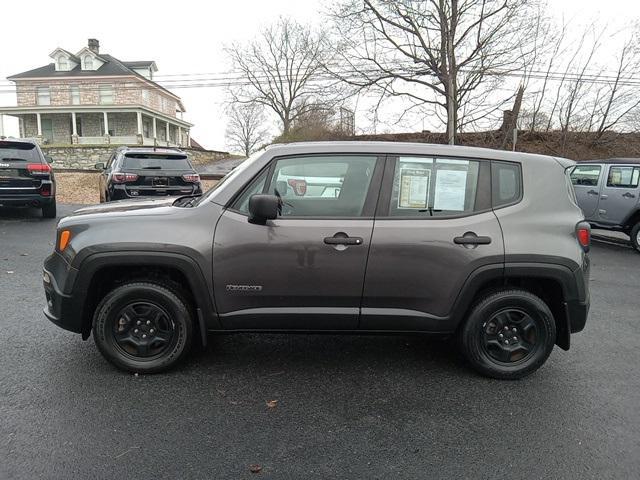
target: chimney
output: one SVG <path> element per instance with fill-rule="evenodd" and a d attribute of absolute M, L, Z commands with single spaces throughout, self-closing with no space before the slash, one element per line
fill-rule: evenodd
<path fill-rule="evenodd" d="M 99 41 L 96 39 L 91 38 L 89 39 L 88 40 L 88 49 L 97 54 L 99 53 Z"/>

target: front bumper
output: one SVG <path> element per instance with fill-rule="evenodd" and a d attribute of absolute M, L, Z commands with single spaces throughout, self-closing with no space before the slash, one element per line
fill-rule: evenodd
<path fill-rule="evenodd" d="M 65 291 L 65 286 L 68 285 L 77 272 L 69 266 L 63 258 L 58 253 L 54 253 L 45 260 L 45 265 L 43 269 L 43 283 L 46 300 L 46 305 L 44 308 L 44 315 L 51 321 L 58 326 L 66 330 L 76 333 L 82 333 L 82 305 L 78 298 Z"/>

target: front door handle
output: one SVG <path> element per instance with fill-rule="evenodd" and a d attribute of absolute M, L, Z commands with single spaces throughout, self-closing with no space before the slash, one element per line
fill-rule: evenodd
<path fill-rule="evenodd" d="M 586 192 L 589 194 L 592 195 L 598 195 L 599 192 L 593 189 L 590 190 Z"/>
<path fill-rule="evenodd" d="M 324 243 L 328 245 L 359 245 L 363 244 L 363 239 L 360 237 L 351 237 L 346 234 L 347 233 L 339 232 L 334 235 L 335 236 L 329 237 L 324 237 Z"/>
<path fill-rule="evenodd" d="M 635 195 L 629 192 L 625 192 L 622 196 L 628 198 L 635 198 Z"/>
<path fill-rule="evenodd" d="M 487 236 L 478 236 L 472 233 L 468 232 L 463 236 L 455 237 L 453 240 L 455 244 L 462 245 L 469 245 L 473 246 L 478 245 L 485 245 L 491 243 L 491 238 Z"/>

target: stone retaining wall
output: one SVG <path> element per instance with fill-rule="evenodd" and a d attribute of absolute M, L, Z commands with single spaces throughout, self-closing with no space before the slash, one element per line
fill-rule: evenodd
<path fill-rule="evenodd" d="M 106 163 L 109 158 L 114 151 L 114 147 L 106 145 L 91 145 L 63 146 L 53 146 L 41 145 L 44 154 L 50 156 L 54 161 L 53 166 L 54 170 L 75 169 L 82 169 L 93 170 L 96 163 Z M 227 152 L 197 150 L 186 148 L 181 149 L 188 154 L 194 164 L 205 164 L 220 160 L 228 156 Z"/>

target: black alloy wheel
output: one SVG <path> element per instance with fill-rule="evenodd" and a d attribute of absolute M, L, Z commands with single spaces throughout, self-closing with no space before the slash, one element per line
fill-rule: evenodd
<path fill-rule="evenodd" d="M 156 357 L 163 354 L 175 340 L 175 325 L 167 312 L 159 305 L 153 303 L 137 301 L 127 305 L 115 316 L 116 320 L 113 324 L 112 332 L 116 345 L 126 354 L 139 359 Z"/>
<path fill-rule="evenodd" d="M 487 294 L 477 301 L 459 332 L 462 352 L 473 368 L 488 377 L 500 379 L 519 379 L 532 373 L 545 363 L 554 347 L 556 336 L 555 320 L 549 307 L 541 298 L 525 290 L 511 289 Z"/>
<path fill-rule="evenodd" d="M 483 326 L 483 346 L 484 352 L 497 362 L 512 364 L 525 361 L 534 354 L 536 349 L 544 345 L 544 332 L 539 329 L 534 319 L 526 312 L 520 309 L 506 308 L 493 315 Z"/>
<path fill-rule="evenodd" d="M 127 371 L 139 373 L 154 373 L 164 371 L 178 363 L 188 352 L 191 346 L 193 335 L 193 316 L 184 295 L 179 288 L 162 283 L 148 282 L 131 282 L 119 286 L 107 293 L 95 310 L 93 322 L 93 334 L 96 345 L 105 358 L 117 367 Z"/>

